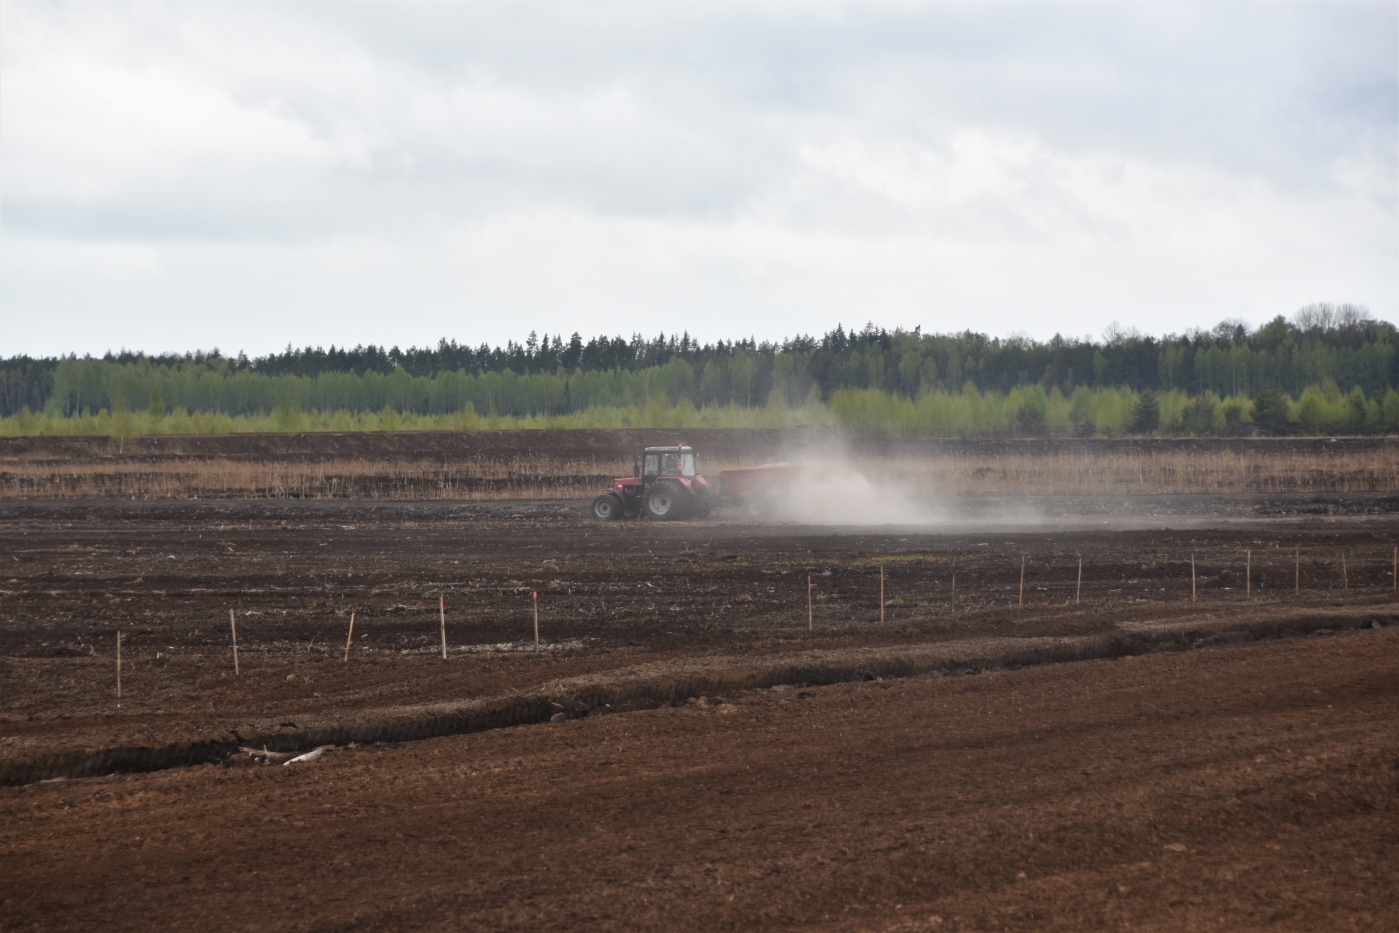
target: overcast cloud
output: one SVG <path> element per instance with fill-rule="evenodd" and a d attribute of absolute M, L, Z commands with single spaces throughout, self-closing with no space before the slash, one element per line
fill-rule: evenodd
<path fill-rule="evenodd" d="M 1313 301 L 1360 302 L 1391 321 L 1399 311 L 1399 8 L 1395 3 L 1022 4 L 36 3 L 0 2 L 0 354 L 220 348 L 255 353 L 302 344 L 502 342 L 528 333 L 689 332 L 704 339 L 820 332 L 839 323 L 1048 335 L 1097 333 L 1113 320 L 1159 334 L 1239 316 L 1253 324 Z"/>

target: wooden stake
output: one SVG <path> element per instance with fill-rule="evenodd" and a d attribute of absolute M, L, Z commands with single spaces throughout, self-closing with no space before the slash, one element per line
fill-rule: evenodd
<path fill-rule="evenodd" d="M 956 565 L 954 559 L 952 572 L 951 591 L 951 596 L 953 600 L 955 600 L 956 584 Z"/>
<path fill-rule="evenodd" d="M 352 613 L 347 634 L 347 639 L 342 663 L 347 662 L 351 646 L 351 641 L 355 616 L 355 612 L 352 611 Z"/>
<path fill-rule="evenodd" d="M 536 590 L 531 593 L 533 604 L 534 629 L 535 651 L 540 651 L 539 621 L 538 612 L 538 594 Z"/>
<path fill-rule="evenodd" d="M 445 629 L 445 610 L 444 597 L 439 594 L 439 603 L 440 623 L 441 637 L 442 659 L 447 661 L 447 645 Z"/>
<path fill-rule="evenodd" d="M 1019 608 L 1023 608 L 1024 583 L 1026 558 L 1024 554 L 1022 554 L 1022 561 L 1020 577 L 1019 594 Z"/>
<path fill-rule="evenodd" d="M 1343 550 L 1342 557 L 1343 585 L 1343 590 L 1348 591 L 1348 576 L 1346 558 L 1346 554 Z"/>
<path fill-rule="evenodd" d="M 120 700 L 122 696 L 121 673 L 121 632 L 119 629 L 116 634 L 116 688 L 117 698 Z"/>
<path fill-rule="evenodd" d="M 1300 546 L 1295 546 L 1295 567 L 1294 590 L 1295 595 L 1300 595 Z"/>
<path fill-rule="evenodd" d="M 880 619 L 881 625 L 885 620 L 885 568 L 881 563 L 880 570 L 881 574 L 880 579 Z"/>
<path fill-rule="evenodd" d="M 1246 549 L 1246 597 L 1251 599 L 1251 550 Z"/>
<path fill-rule="evenodd" d="M 1399 546 L 1394 547 L 1394 560 L 1392 574 L 1392 588 L 1395 592 L 1399 592 Z"/>
<path fill-rule="evenodd" d="M 230 622 L 232 638 L 233 659 L 235 668 L 235 676 L 239 676 L 239 669 L 238 652 L 236 630 L 236 622 L 234 610 L 230 608 Z"/>
<path fill-rule="evenodd" d="M 808 578 L 808 624 L 809 632 L 814 632 L 814 615 L 812 589 L 812 577 L 809 573 Z"/>
<path fill-rule="evenodd" d="M 1078 573 L 1076 589 L 1075 602 L 1078 605 L 1081 601 L 1082 566 L 1082 558 L 1080 553 L 1078 560 Z"/>
<path fill-rule="evenodd" d="M 1196 567 L 1195 555 L 1192 551 L 1191 560 L 1192 582 L 1192 603 L 1197 600 Z"/>

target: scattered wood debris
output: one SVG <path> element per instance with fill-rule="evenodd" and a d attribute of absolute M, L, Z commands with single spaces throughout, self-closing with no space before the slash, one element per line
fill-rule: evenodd
<path fill-rule="evenodd" d="M 304 763 L 314 761 L 322 757 L 325 752 L 335 747 L 332 745 L 320 746 L 310 751 L 284 762 L 284 766 L 287 766 L 298 763 Z"/>

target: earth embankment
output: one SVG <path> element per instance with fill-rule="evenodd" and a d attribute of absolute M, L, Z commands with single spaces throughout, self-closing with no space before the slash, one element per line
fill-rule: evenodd
<path fill-rule="evenodd" d="M 1399 438 L 1227 439 L 920 439 L 835 435 L 803 429 L 620 429 L 616 430 L 287 434 L 109 437 L 0 438 L 0 498 L 326 498 L 423 499 L 577 498 L 605 488 L 613 476 L 632 474 L 635 453 L 645 445 L 689 443 L 700 452 L 702 470 L 713 475 L 725 467 L 781 460 L 842 461 L 872 479 L 917 495 L 1067 495 L 1205 493 L 1399 493 Z"/>

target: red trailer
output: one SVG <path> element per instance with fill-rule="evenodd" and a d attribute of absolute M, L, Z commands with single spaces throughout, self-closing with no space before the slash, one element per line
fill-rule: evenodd
<path fill-rule="evenodd" d="M 720 471 L 720 494 L 722 498 L 741 505 L 750 516 L 759 517 L 769 514 L 775 504 L 788 495 L 791 487 L 801 472 L 801 466 L 783 462 L 752 467 L 731 468 Z"/>

